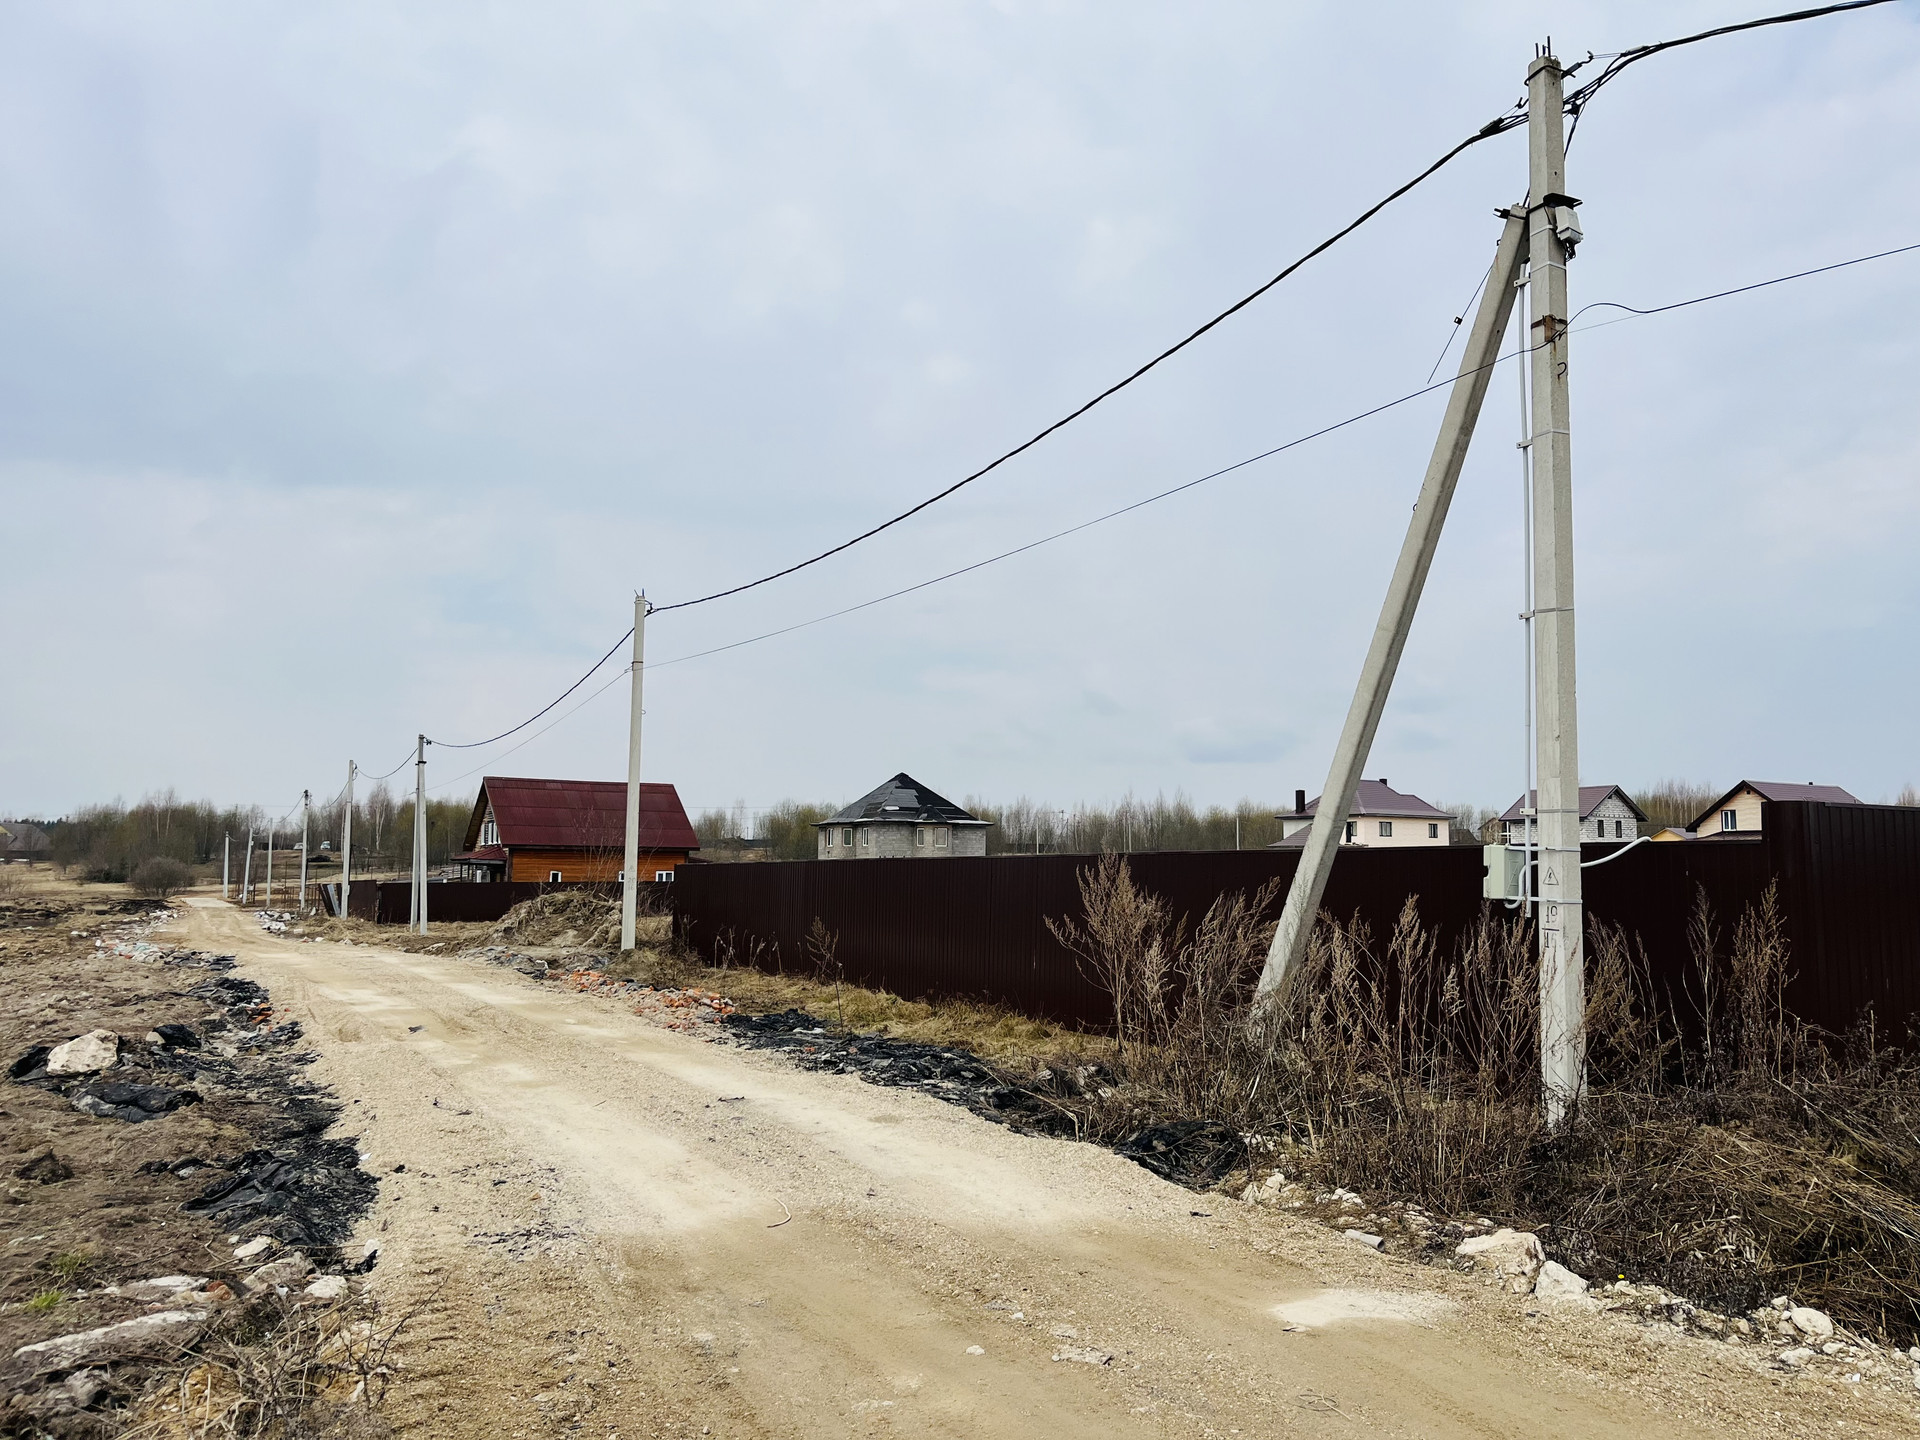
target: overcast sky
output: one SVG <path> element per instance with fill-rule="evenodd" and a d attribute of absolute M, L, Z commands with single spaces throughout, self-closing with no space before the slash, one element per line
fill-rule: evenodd
<path fill-rule="evenodd" d="M 417 731 L 454 743 L 505 730 L 573 681 L 627 627 L 634 588 L 667 605 L 796 561 L 943 487 L 1085 399 L 1253 286 L 1518 98 L 1533 44 L 1551 33 L 1563 58 L 1615 50 L 1766 12 L 1764 0 L 1587 4 L 592 4 L 0 4 L 0 498 L 6 544 L 0 814 L 42 815 L 155 790 L 277 806 L 404 760 Z M 802 797 L 845 802 L 903 768 L 947 795 L 1098 801 L 1180 790 L 1202 803 L 1318 792 L 1433 437 L 1439 394 L 1002 564 L 801 632 L 648 672 L 645 769 L 696 808 Z M 1920 252 L 1673 314 L 1594 328 L 1572 342 L 1582 774 L 1593 782 L 1819 780 L 1880 800 L 1919 777 Z M 661 663 L 874 598 L 1231 463 L 1422 385 L 1492 253 L 1495 207 L 1525 192 L 1524 130 L 1483 145 L 1142 383 L 943 505 L 798 577 L 651 622 L 648 658 Z M 1571 268 L 1572 299 L 1652 306 L 1920 240 L 1920 3 L 1698 45 L 1633 67 L 1583 119 L 1567 170 L 1589 237 Z M 1368 772 L 1432 800 L 1505 805 L 1522 780 L 1520 480 L 1514 383 L 1495 382 Z M 618 779 L 625 771 L 626 688 L 619 683 L 522 748 L 430 752 L 433 790 L 469 795 L 479 772 Z"/>

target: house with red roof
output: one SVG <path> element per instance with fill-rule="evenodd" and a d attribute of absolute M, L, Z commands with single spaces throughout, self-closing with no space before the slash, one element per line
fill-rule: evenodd
<path fill-rule="evenodd" d="M 625 783 L 489 776 L 482 781 L 466 831 L 464 852 L 453 857 L 466 879 L 544 882 L 611 882 L 623 879 L 627 788 Z M 665 880 L 699 848 L 699 841 L 673 784 L 644 781 L 640 787 L 639 879 L 646 881 Z"/>

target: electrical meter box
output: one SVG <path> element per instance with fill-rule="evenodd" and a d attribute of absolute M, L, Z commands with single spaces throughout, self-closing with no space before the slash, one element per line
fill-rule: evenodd
<path fill-rule="evenodd" d="M 1497 900 L 1519 900 L 1527 861 L 1526 850 L 1501 844 L 1483 845 L 1484 869 L 1483 898 Z"/>

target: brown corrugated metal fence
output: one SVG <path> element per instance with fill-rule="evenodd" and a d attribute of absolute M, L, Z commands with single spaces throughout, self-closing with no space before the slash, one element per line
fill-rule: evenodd
<path fill-rule="evenodd" d="M 1107 1003 L 1049 931 L 1045 920 L 1079 915 L 1077 876 L 1093 857 L 1063 856 L 683 866 L 673 896 L 685 935 L 703 958 L 811 973 L 805 937 L 816 916 L 835 936 L 847 979 L 911 997 L 954 996 L 989 1000 L 1066 1023 L 1099 1024 Z M 1790 802 L 1767 805 L 1765 838 L 1642 845 L 1585 875 L 1590 922 L 1618 926 L 1645 949 L 1653 974 L 1684 1012 L 1693 984 L 1686 921 L 1704 892 L 1728 942 L 1738 918 L 1777 880 L 1793 956 L 1789 1002 L 1801 1017 L 1830 1030 L 1845 1030 L 1870 1004 L 1882 1025 L 1904 1034 L 1908 1018 L 1920 1010 L 1920 809 Z M 1333 870 L 1324 908 L 1341 918 L 1359 917 L 1383 940 L 1409 895 L 1440 936 L 1443 956 L 1481 913 L 1482 860 L 1478 848 L 1342 849 Z M 1223 893 L 1252 890 L 1271 876 L 1291 879 L 1298 851 L 1141 853 L 1129 857 L 1135 880 L 1195 921 Z M 1589 860 L 1620 850 L 1610 845 L 1586 847 Z"/>

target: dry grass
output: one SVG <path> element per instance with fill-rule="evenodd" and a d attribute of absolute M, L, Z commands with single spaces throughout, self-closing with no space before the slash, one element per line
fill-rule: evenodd
<path fill-rule="evenodd" d="M 1570 1126 L 1551 1132 L 1539 1114 L 1537 970 L 1531 928 L 1490 914 L 1446 956 L 1410 901 L 1382 946 L 1363 927 L 1322 919 L 1305 959 L 1270 1010 L 1254 1012 L 1248 985 L 1267 944 L 1269 895 L 1223 897 L 1191 932 L 1133 886 L 1119 857 L 1107 857 L 1082 878 L 1086 918 L 1058 931 L 1116 1001 L 1110 1098 L 1068 1098 L 1089 1137 L 1111 1140 L 1173 1120 L 1205 1120 L 1277 1144 L 1289 1173 L 1407 1201 L 1447 1215 L 1488 1215 L 1541 1233 L 1556 1256 L 1588 1276 L 1633 1275 L 1736 1312 L 1784 1292 L 1858 1327 L 1911 1338 L 1920 1326 L 1920 1067 L 1878 1045 L 1871 1029 L 1844 1040 L 1812 1034 L 1784 1009 L 1790 961 L 1774 895 L 1724 929 L 1703 904 L 1693 922 L 1696 1014 L 1676 1015 L 1651 983 L 1643 954 L 1623 935 L 1600 928 L 1590 943 L 1586 1027 L 1590 1088 Z"/>

